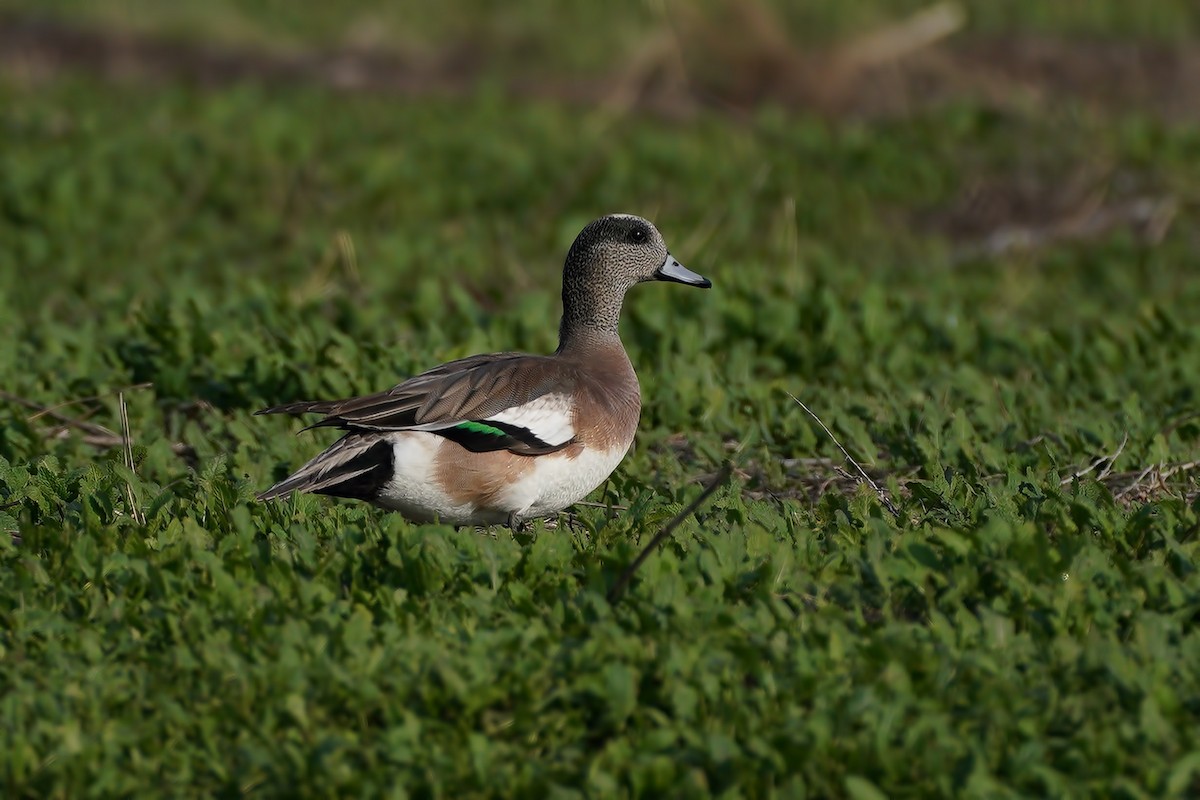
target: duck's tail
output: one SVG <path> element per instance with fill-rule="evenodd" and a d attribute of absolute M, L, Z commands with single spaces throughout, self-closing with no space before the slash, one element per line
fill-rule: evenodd
<path fill-rule="evenodd" d="M 353 432 L 344 436 L 289 476 L 257 496 L 259 501 L 269 501 L 289 494 L 295 491 L 372 501 L 393 475 L 393 448 L 391 443 L 378 435 Z M 261 413 L 274 413 L 278 409 L 268 409 Z"/>

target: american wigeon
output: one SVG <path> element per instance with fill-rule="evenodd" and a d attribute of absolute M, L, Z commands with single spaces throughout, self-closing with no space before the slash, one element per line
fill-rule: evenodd
<path fill-rule="evenodd" d="M 673 259 L 659 231 L 647 219 L 615 213 L 593 221 L 582 230 L 568 252 L 563 271 L 562 314 L 558 349 L 551 355 L 500 353 L 472 356 L 436 367 L 381 393 L 341 400 L 298 402 L 265 409 L 255 413 L 322 413 L 325 417 L 309 427 L 337 427 L 348 433 L 289 477 L 259 495 L 263 501 L 300 491 L 365 500 L 419 522 L 440 521 L 455 525 L 516 524 L 524 520 L 551 515 L 583 499 L 609 476 L 632 445 L 640 414 L 640 385 L 619 337 L 618 324 L 625 292 L 637 283 L 660 279 L 708 289 L 712 283 Z"/>

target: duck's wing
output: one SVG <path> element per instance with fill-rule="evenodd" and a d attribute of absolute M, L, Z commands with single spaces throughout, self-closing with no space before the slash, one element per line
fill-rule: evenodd
<path fill-rule="evenodd" d="M 444 364 L 405 381 L 384 392 L 338 400 L 297 402 L 260 410 L 256 414 L 286 414 L 319 413 L 326 416 L 308 428 L 334 427 L 353 432 L 427 431 L 437 433 L 474 451 L 505 450 L 530 456 L 560 450 L 575 440 L 572 393 L 578 381 L 574 371 L 568 364 L 552 357 L 512 353 L 499 353 L 471 357 Z"/>

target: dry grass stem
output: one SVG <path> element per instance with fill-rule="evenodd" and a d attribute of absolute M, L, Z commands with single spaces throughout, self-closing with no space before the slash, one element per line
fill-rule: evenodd
<path fill-rule="evenodd" d="M 357 289 L 361 288 L 361 277 L 358 264 L 356 249 L 351 235 L 346 230 L 339 230 L 335 237 L 341 263 L 352 286 Z"/>
<path fill-rule="evenodd" d="M 604 509 L 611 509 L 615 511 L 628 511 L 628 506 L 616 504 L 610 504 L 591 501 L 579 501 L 574 505 L 586 507 Z"/>
<path fill-rule="evenodd" d="M 699 495 L 669 521 L 664 526 L 619 577 L 607 593 L 608 602 L 616 604 L 639 568 L 649 556 L 684 520 L 692 514 L 719 488 L 729 479 L 733 471 L 732 462 L 727 462 Z"/>
<path fill-rule="evenodd" d="M 125 437 L 100 424 L 67 415 L 58 410 L 76 404 L 103 399 L 112 394 L 98 395 L 61 402 L 53 406 L 49 406 L 0 390 L 0 399 L 37 412 L 27 417 L 27 421 L 33 422 L 43 417 L 49 418 L 61 424 L 45 429 L 46 438 L 55 439 L 66 438 L 72 429 L 80 432 L 80 440 L 91 446 L 106 449 L 126 446 Z M 174 454 L 185 457 L 194 457 L 194 450 L 190 445 L 180 442 L 171 443 L 171 449 Z M 129 386 L 117 392 L 148 388 L 154 384 L 142 383 Z"/>
<path fill-rule="evenodd" d="M 960 30 L 966 22 L 966 13 L 962 7 L 954 3 L 939 3 L 917 12 L 908 18 L 871 32 L 842 47 L 836 55 L 841 66 L 849 72 L 857 72 L 901 59 L 913 53 L 931 46 Z"/>
<path fill-rule="evenodd" d="M 1087 467 L 1073 473 L 1060 481 L 1060 486 L 1064 486 L 1090 473 L 1102 464 L 1106 465 L 1104 469 L 1097 477 L 1097 481 L 1102 481 L 1110 474 L 1115 463 L 1127 445 L 1128 439 L 1128 433 L 1126 433 L 1117 449 L 1114 453 L 1097 458 Z"/>
<path fill-rule="evenodd" d="M 861 478 L 876 494 L 883 505 L 895 518 L 899 519 L 901 515 L 886 493 L 871 477 L 867 472 L 849 453 L 832 432 L 818 416 L 805 404 L 794 395 L 788 392 L 788 396 L 802 408 L 825 432 L 838 448 L 845 458 L 856 470 Z"/>
<path fill-rule="evenodd" d="M 1128 504 L 1136 502 L 1148 502 L 1170 491 L 1173 487 L 1168 485 L 1168 481 L 1200 468 L 1200 459 L 1172 464 L 1160 463 L 1152 464 L 1137 472 L 1116 473 L 1102 480 L 1113 494 L 1114 499 Z M 1191 502 L 1200 490 L 1193 481 L 1189 486 L 1175 485 L 1175 489 L 1180 491 L 1184 498 Z"/>
<path fill-rule="evenodd" d="M 135 464 L 133 455 L 127 407 L 124 396 L 124 392 L 118 392 L 118 403 L 122 437 L 124 445 L 124 463 L 131 474 L 135 474 Z M 136 497 L 131 483 L 126 481 L 126 494 L 131 518 L 138 523 L 144 525 L 146 521 L 144 515 L 139 509 L 136 501 Z"/>

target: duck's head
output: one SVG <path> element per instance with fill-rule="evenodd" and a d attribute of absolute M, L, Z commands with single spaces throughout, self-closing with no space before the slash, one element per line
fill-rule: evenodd
<path fill-rule="evenodd" d="M 710 281 L 686 268 L 672 257 L 659 231 L 648 220 L 628 214 L 611 214 L 587 224 L 569 250 L 564 266 L 562 294 L 563 317 L 560 329 L 560 352 L 575 342 L 595 342 L 597 334 L 606 339 L 617 337 L 619 320 L 624 295 L 632 286 L 645 281 L 670 281 L 703 288 L 712 287 Z"/>
<path fill-rule="evenodd" d="M 609 214 L 588 224 L 577 237 L 568 253 L 564 269 L 564 283 L 580 280 L 593 285 L 604 284 L 620 295 L 637 283 L 656 280 L 675 282 L 702 288 L 711 288 L 711 281 L 683 266 L 671 255 L 661 234 L 655 226 L 646 219 L 628 214 Z"/>

